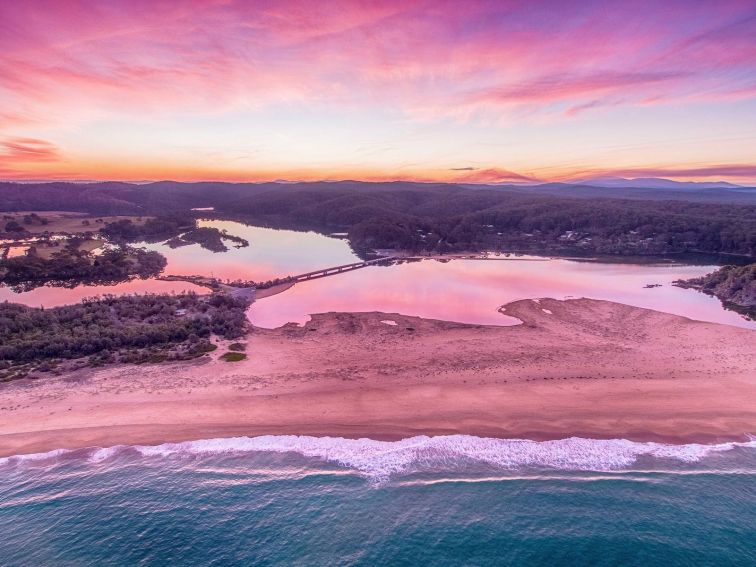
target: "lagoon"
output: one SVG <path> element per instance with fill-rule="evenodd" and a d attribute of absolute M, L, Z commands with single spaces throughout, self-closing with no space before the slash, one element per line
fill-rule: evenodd
<path fill-rule="evenodd" d="M 514 320 L 498 312 L 500 305 L 521 299 L 547 297 L 558 298 L 585 297 L 614 301 L 684 316 L 694 319 L 756 329 L 756 323 L 723 308 L 719 301 L 694 290 L 677 288 L 670 284 L 675 280 L 701 276 L 716 269 L 715 265 L 690 265 L 669 262 L 625 263 L 614 260 L 577 260 L 543 257 L 492 256 L 489 260 L 462 260 L 440 261 L 431 259 L 388 266 L 372 266 L 356 271 L 300 283 L 283 293 L 257 301 L 249 309 L 250 320 L 256 327 L 275 328 L 290 322 L 305 323 L 311 314 L 334 311 L 350 312 L 379 311 L 476 324 L 493 325 L 514 324 Z M 194 245 L 173 249 L 162 243 L 143 245 L 165 255 L 168 261 L 165 274 L 183 275 L 202 274 L 226 280 L 238 279 L 260 281 L 360 261 L 346 240 L 314 233 L 250 226 L 230 221 L 203 220 L 200 225 L 226 230 L 249 241 L 250 246 L 242 248 L 230 247 L 228 252 L 215 253 Z M 0 286 L 0 299 L 34 305 L 52 306 L 76 302 L 85 297 L 106 294 L 177 292 L 193 290 L 204 294 L 205 289 L 183 282 L 166 282 L 150 279 L 105 286 L 79 286 L 72 289 L 45 287 L 19 294 Z"/>

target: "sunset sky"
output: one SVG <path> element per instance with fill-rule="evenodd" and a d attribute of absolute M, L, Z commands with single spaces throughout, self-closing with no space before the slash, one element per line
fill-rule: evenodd
<path fill-rule="evenodd" d="M 230 180 L 399 179 L 486 182 L 577 179 L 596 176 L 659 177 L 701 181 L 724 180 L 742 184 L 756 183 L 756 1 L 479 1 L 323 2 L 307 1 L 46 1 L 0 2 L 0 179 Z"/>

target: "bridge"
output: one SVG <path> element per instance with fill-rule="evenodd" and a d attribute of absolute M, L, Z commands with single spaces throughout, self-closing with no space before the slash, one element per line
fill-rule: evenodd
<path fill-rule="evenodd" d="M 359 262 L 330 267 L 297 275 L 289 276 L 258 284 L 252 281 L 240 281 L 225 283 L 212 277 L 197 275 L 190 276 L 176 275 L 157 276 L 157 280 L 170 281 L 183 281 L 208 288 L 215 292 L 224 292 L 253 301 L 255 297 L 260 298 L 276 294 L 288 289 L 297 283 L 335 275 L 359 269 L 373 265 L 390 264 L 394 262 L 413 261 L 432 259 L 443 261 L 447 261 L 455 259 L 482 260 L 508 260 L 513 259 L 533 261 L 547 261 L 547 258 L 494 258 L 469 253 L 465 254 L 414 256 L 390 256 Z"/>
<path fill-rule="evenodd" d="M 223 283 L 215 278 L 197 275 L 191 276 L 172 275 L 158 276 L 157 279 L 165 281 L 183 281 L 208 288 L 215 292 L 223 292 L 250 302 L 283 292 L 297 283 L 335 275 L 359 269 L 373 265 L 388 264 L 393 262 L 412 261 L 431 259 L 446 261 L 455 259 L 498 260 L 507 260 L 511 258 L 493 258 L 472 254 L 455 254 L 451 255 L 403 256 L 390 256 L 359 262 L 330 267 L 293 276 L 289 276 L 260 284 L 250 281 L 246 282 L 242 281 Z M 531 261 L 547 261 L 547 259 L 533 258 L 527 258 Z"/>
<path fill-rule="evenodd" d="M 331 267 L 298 275 L 288 277 L 288 281 L 301 282 L 329 276 L 345 272 L 347 272 L 382 263 L 389 263 L 395 260 L 402 259 L 399 257 L 385 257 L 377 259 L 354 263 Z"/>
<path fill-rule="evenodd" d="M 397 261 L 412 261 L 429 259 L 444 260 L 460 259 L 477 260 L 512 260 L 512 258 L 492 258 L 486 255 L 471 253 L 465 254 L 458 254 L 418 256 L 388 256 L 366 261 L 347 264 L 323 269 L 293 276 L 286 277 L 286 281 L 296 283 L 329 276 L 360 269 L 372 265 L 386 264 Z M 527 259 L 540 261 L 543 259 Z"/>

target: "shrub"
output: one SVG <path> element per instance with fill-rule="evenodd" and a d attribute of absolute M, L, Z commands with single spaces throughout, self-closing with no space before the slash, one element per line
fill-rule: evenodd
<path fill-rule="evenodd" d="M 248 357 L 246 354 L 238 352 L 228 352 L 219 357 L 223 360 L 227 362 L 236 362 L 244 360 Z"/>

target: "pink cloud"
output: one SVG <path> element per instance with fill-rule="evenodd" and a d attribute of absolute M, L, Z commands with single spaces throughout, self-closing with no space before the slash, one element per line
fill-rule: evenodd
<path fill-rule="evenodd" d="M 756 60 L 756 18 L 753 3 L 733 1 L 716 4 L 681 2 L 611 3 L 599 11 L 586 2 L 469 2 L 463 8 L 452 2 L 345 2 L 327 3 L 217 0 L 212 2 L 31 2 L 0 5 L 0 104 L 13 105 L 43 120 L 61 121 L 70 109 L 75 114 L 180 110 L 213 113 L 223 109 L 262 107 L 282 101 L 356 105 L 377 101 L 410 112 L 424 107 L 440 114 L 458 114 L 466 109 L 495 110 L 501 106 L 538 108 L 564 102 L 569 116 L 608 104 L 637 104 L 650 100 L 673 102 L 703 92 L 713 96 L 752 92 Z"/>
<path fill-rule="evenodd" d="M 500 168 L 487 168 L 483 169 L 469 168 L 452 168 L 452 171 L 465 171 L 465 173 L 454 178 L 453 181 L 463 183 L 497 183 L 511 181 L 526 181 L 531 182 L 537 179 L 508 170 Z"/>
<path fill-rule="evenodd" d="M 683 178 L 691 179 L 708 178 L 740 178 L 748 180 L 756 179 L 756 164 L 710 164 L 701 166 L 689 167 L 646 167 L 600 170 L 588 170 L 580 172 L 573 177 L 580 178 L 591 176 L 644 177 Z"/>
<path fill-rule="evenodd" d="M 756 97 L 756 7 L 752 0 L 721 0 L 715 3 L 684 0 L 622 2 L 618 1 L 472 0 L 463 4 L 453 0 L 357 1 L 312 2 L 308 0 L 177 0 L 169 3 L 149 0 L 36 0 L 0 3 L 0 134 L 9 139 L 25 134 L 55 140 L 48 130 L 59 128 L 70 132 L 102 119 L 114 122 L 145 116 L 176 116 L 190 125 L 193 119 L 235 112 L 263 112 L 284 104 L 308 109 L 386 111 L 417 120 L 465 122 L 472 119 L 487 125 L 513 121 L 578 120 L 590 112 L 620 112 L 623 106 L 719 104 Z M 518 173 L 492 167 L 456 175 L 484 181 L 531 179 Z M 0 162 L 5 166 L 35 152 L 33 144 L 23 151 L 0 144 Z M 436 162 L 426 168 L 447 175 Z"/>
<path fill-rule="evenodd" d="M 573 104 L 564 113 L 570 116 L 601 106 L 617 104 L 617 99 L 627 99 L 638 93 L 644 93 L 661 83 L 678 81 L 686 76 L 682 72 L 626 73 L 603 72 L 595 74 L 582 76 L 571 76 L 561 75 L 540 77 L 521 83 L 485 89 L 471 93 L 463 100 L 463 104 L 475 106 L 504 105 L 536 105 L 566 102 Z"/>
<path fill-rule="evenodd" d="M 18 137 L 0 139 L 0 175 L 5 179 L 24 178 L 29 167 L 34 167 L 39 165 L 54 164 L 61 161 L 62 157 L 59 149 L 56 145 L 44 140 L 32 138 Z"/>
<path fill-rule="evenodd" d="M 0 163 L 7 162 L 37 162 L 58 161 L 60 157 L 59 149 L 52 143 L 42 140 L 30 138 L 10 138 L 0 141 Z"/>

